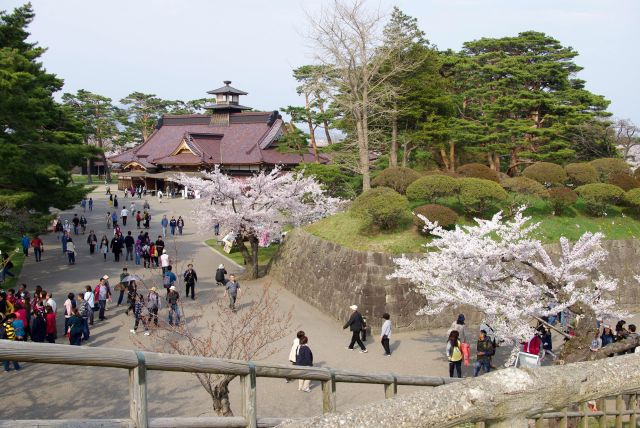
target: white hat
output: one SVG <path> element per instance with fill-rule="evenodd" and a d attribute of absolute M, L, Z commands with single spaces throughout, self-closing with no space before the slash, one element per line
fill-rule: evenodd
<path fill-rule="evenodd" d="M 108 280 L 109 278 L 109 276 L 105 274 L 102 278 L 103 279 Z"/>
<path fill-rule="evenodd" d="M 224 269 L 225 268 L 223 264 L 220 264 L 218 268 L 219 269 Z"/>
<path fill-rule="evenodd" d="M 166 249 L 163 249 L 163 254 L 166 254 L 167 253 Z"/>
<path fill-rule="evenodd" d="M 172 290 L 176 290 L 176 287 L 174 286 L 172 286 L 168 289 Z"/>
<path fill-rule="evenodd" d="M 357 305 L 352 305 L 351 304 L 350 309 L 355 311 L 356 309 L 357 311 L 358 307 Z"/>

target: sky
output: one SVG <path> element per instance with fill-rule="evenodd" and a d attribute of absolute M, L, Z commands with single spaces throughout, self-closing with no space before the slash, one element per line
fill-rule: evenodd
<path fill-rule="evenodd" d="M 222 80 L 232 80 L 232 85 L 249 93 L 240 103 L 262 110 L 274 110 L 303 103 L 296 93 L 292 69 L 313 61 L 313 50 L 307 37 L 307 18 L 331 1 L 311 0 L 173 0 L 108 0 L 98 1 L 76 0 L 31 0 L 37 16 L 30 28 L 32 39 L 48 49 L 43 59 L 46 68 L 65 80 L 65 93 L 85 89 L 118 100 L 135 91 L 155 94 L 161 98 L 188 100 L 206 96 L 206 91 L 222 86 Z M 638 42 L 640 38 L 640 1 L 634 0 L 526 0 L 369 0 L 367 6 L 389 12 L 394 5 L 417 19 L 429 40 L 441 49 L 460 49 L 463 42 L 486 37 L 513 36 L 522 31 L 533 30 L 545 32 L 578 51 L 577 63 L 585 69 L 577 76 L 586 80 L 588 89 L 609 99 L 611 103 L 609 110 L 617 117 L 628 118 L 640 125 L 640 113 L 636 100 L 640 99 Z M 11 9 L 24 3 L 16 0 L 0 0 L 0 9 Z"/>

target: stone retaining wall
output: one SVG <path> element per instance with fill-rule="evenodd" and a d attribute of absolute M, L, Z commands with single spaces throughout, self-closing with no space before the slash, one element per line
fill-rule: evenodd
<path fill-rule="evenodd" d="M 373 327 L 381 324 L 380 317 L 383 312 L 391 313 L 395 329 L 413 329 L 449 327 L 459 313 L 464 313 L 469 323 L 476 324 L 481 321 L 481 315 L 468 307 L 453 308 L 435 316 L 416 316 L 416 311 L 425 305 L 425 297 L 414 292 L 407 281 L 385 279 L 394 269 L 393 256 L 388 254 L 356 251 L 322 239 L 299 229 L 290 232 L 270 265 L 270 274 L 285 287 L 302 299 L 338 320 L 346 320 L 350 313 L 349 306 L 356 303 Z M 609 262 L 602 268 L 605 272 L 622 280 L 614 297 L 624 307 L 630 310 L 640 306 L 640 291 L 634 275 L 640 273 L 638 265 L 640 250 L 640 241 L 632 239 L 620 241 L 607 241 L 606 246 L 610 253 Z M 549 249 L 552 253 L 559 252 L 558 245 L 551 245 Z"/>

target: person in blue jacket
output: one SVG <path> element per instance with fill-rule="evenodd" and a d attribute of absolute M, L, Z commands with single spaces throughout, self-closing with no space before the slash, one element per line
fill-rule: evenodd
<path fill-rule="evenodd" d="M 296 359 L 296 366 L 313 366 L 313 355 L 311 350 L 308 345 L 308 339 L 305 335 L 304 337 L 300 338 L 300 343 L 297 354 Z M 310 387 L 310 379 L 299 379 L 299 385 L 298 390 L 305 392 L 311 392 Z"/>

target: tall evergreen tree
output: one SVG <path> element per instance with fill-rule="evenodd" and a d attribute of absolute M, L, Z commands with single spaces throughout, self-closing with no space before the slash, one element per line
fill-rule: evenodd
<path fill-rule="evenodd" d="M 0 12 L 0 165 L 0 206 L 33 209 L 46 213 L 50 207 L 66 208 L 79 200 L 84 193 L 83 187 L 71 184 L 70 170 L 95 151 L 83 145 L 79 129 L 67 109 L 54 101 L 53 94 L 62 88 L 63 81 L 45 70 L 39 59 L 46 50 L 27 40 L 29 34 L 26 29 L 35 16 L 30 4 L 15 9 L 12 13 Z"/>
<path fill-rule="evenodd" d="M 158 121 L 162 115 L 169 112 L 173 102 L 159 98 L 154 94 L 147 94 L 139 92 L 134 92 L 119 101 L 125 106 L 119 111 L 118 116 L 120 123 L 126 127 L 122 137 L 128 142 L 145 142 L 155 129 Z"/>

